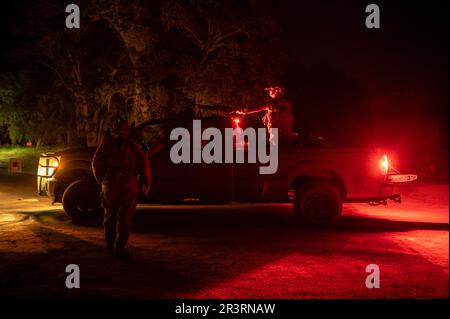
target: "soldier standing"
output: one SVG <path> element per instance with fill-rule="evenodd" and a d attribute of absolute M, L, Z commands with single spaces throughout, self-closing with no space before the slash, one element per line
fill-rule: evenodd
<path fill-rule="evenodd" d="M 266 102 L 269 104 L 269 106 L 271 102 L 274 111 L 272 114 L 272 124 L 274 127 L 278 127 L 279 135 L 279 139 L 281 144 L 290 144 L 291 138 L 293 131 L 293 123 L 292 106 L 289 100 L 285 99 L 286 90 L 282 87 L 272 87 L 265 89 L 268 91 L 271 101 Z"/>
<path fill-rule="evenodd" d="M 128 255 L 127 243 L 131 232 L 133 215 L 136 205 L 138 190 L 137 174 L 141 174 L 144 178 L 145 182 L 145 193 L 148 194 L 150 188 L 151 176 L 149 162 L 145 153 L 140 146 L 127 138 L 129 131 L 128 123 L 124 120 L 120 120 L 115 123 L 114 130 L 115 136 L 101 144 L 97 149 L 92 162 L 93 172 L 98 183 L 102 185 L 102 190 L 101 199 L 104 210 L 104 224 L 105 240 L 107 249 L 110 254 L 124 257 Z"/>

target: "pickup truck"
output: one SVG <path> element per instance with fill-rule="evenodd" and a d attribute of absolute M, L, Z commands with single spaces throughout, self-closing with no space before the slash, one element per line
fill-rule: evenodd
<path fill-rule="evenodd" d="M 315 225 L 329 225 L 337 221 L 341 215 L 343 202 L 363 202 L 371 204 L 386 204 L 387 200 L 401 201 L 400 195 L 393 192 L 396 183 L 416 180 L 416 175 L 402 175 L 390 166 L 388 155 L 383 150 L 370 149 L 337 148 L 294 142 L 279 149 L 277 173 L 262 176 L 259 172 L 259 164 L 246 163 L 240 164 L 232 163 L 192 164 L 184 163 L 174 164 L 170 158 L 170 148 L 176 142 L 169 139 L 167 132 L 176 127 L 185 127 L 192 131 L 192 120 L 148 120 L 131 131 L 129 137 L 148 151 L 148 145 L 159 144 L 158 151 L 148 155 L 152 172 L 152 185 L 147 198 L 140 193 L 138 203 L 218 203 L 241 202 L 261 202 L 292 203 L 294 213 L 304 222 Z M 91 163 L 96 147 L 70 149 L 52 153 L 43 153 L 40 158 L 37 176 L 37 188 L 40 195 L 51 196 L 54 202 L 62 202 L 66 214 L 76 222 L 84 222 L 101 217 L 102 211 L 99 194 L 101 189 L 93 177 Z M 202 118 L 203 125 L 223 130 L 239 122 L 227 117 Z"/>

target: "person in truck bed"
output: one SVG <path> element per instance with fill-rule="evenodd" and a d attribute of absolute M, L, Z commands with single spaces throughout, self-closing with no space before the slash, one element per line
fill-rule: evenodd
<path fill-rule="evenodd" d="M 264 125 L 270 129 L 271 127 L 278 128 L 279 144 L 282 145 L 289 145 L 291 141 L 291 137 L 293 132 L 293 124 L 292 105 L 285 97 L 286 92 L 284 87 L 269 87 L 265 89 L 268 93 L 270 99 L 263 102 L 258 106 L 250 109 L 245 108 L 237 111 L 237 114 L 247 115 L 256 113 L 265 112 L 265 114 L 262 119 Z"/>

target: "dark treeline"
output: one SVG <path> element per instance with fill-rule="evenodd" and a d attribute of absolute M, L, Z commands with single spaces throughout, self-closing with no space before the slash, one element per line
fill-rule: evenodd
<path fill-rule="evenodd" d="M 279 83 L 288 60 L 277 42 L 279 29 L 269 15 L 269 5 L 261 1 L 228 1 L 221 3 L 214 1 L 116 1 L 110 0 L 80 1 L 81 29 L 66 29 L 64 23 L 67 13 L 60 1 L 47 0 L 17 5 L 15 15 L 23 18 L 11 20 L 9 26 L 14 42 L 8 49 L 8 60 L 17 67 L 9 73 L 2 74 L 0 81 L 1 121 L 9 127 L 10 139 L 14 144 L 24 139 L 34 139 L 38 145 L 52 143 L 96 145 L 102 140 L 112 120 L 118 116 L 128 116 L 132 125 L 136 125 L 145 120 L 191 113 L 197 104 L 242 106 L 254 104 L 264 96 L 264 87 Z"/>

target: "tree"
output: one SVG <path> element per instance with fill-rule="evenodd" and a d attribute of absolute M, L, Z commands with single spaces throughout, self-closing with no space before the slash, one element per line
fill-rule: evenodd
<path fill-rule="evenodd" d="M 72 142 L 71 133 L 74 129 L 78 136 L 82 137 L 88 146 L 97 145 L 102 139 L 107 125 L 110 106 L 112 96 L 116 94 L 128 95 L 129 79 L 128 65 L 123 53 L 119 52 L 122 44 L 113 31 L 109 29 L 107 21 L 95 15 L 90 16 L 93 6 L 87 2 L 82 5 L 83 19 L 84 26 L 80 29 L 66 29 L 52 22 L 61 16 L 64 8 L 57 1 L 48 1 L 34 8 L 32 15 L 39 15 L 43 18 L 39 24 L 33 23 L 34 31 L 37 39 L 36 44 L 38 54 L 33 54 L 33 59 L 52 71 L 56 87 L 70 94 L 74 101 L 75 109 L 67 127 L 68 145 Z"/>
<path fill-rule="evenodd" d="M 185 93 L 195 104 L 224 104 L 238 107 L 247 104 L 256 103 L 264 93 L 263 88 L 268 85 L 279 84 L 281 72 L 287 62 L 280 50 L 273 49 L 281 46 L 276 41 L 277 28 L 267 13 L 267 7 L 263 1 L 229 1 L 228 2 L 188 0 L 163 1 L 161 12 L 161 19 L 169 37 L 172 30 L 179 34 L 172 35 L 173 40 L 172 44 L 176 52 L 174 70 L 183 81 Z"/>
<path fill-rule="evenodd" d="M 22 90 L 22 84 L 11 76 L 3 76 L 0 80 L 0 126 L 8 126 L 9 136 L 13 144 L 20 143 L 23 139 L 27 138 L 26 125 L 26 121 L 27 115 L 26 110 L 17 104 L 19 96 Z"/>
<path fill-rule="evenodd" d="M 28 73 L 20 73 L 17 75 L 8 74 L 0 79 L 0 126 L 7 125 L 9 137 L 13 144 L 20 144 L 27 140 L 35 141 L 37 147 L 47 144 L 64 144 L 62 139 L 65 135 L 65 126 L 70 114 L 68 106 L 71 106 L 70 101 L 64 100 L 62 96 L 54 93 L 52 88 L 45 90 L 41 88 L 38 94 L 33 83 L 32 74 Z"/>
<path fill-rule="evenodd" d="M 119 116 L 127 116 L 133 126 L 152 117 L 165 117 L 191 111 L 197 104 L 230 105 L 238 107 L 256 103 L 264 94 L 265 86 L 279 83 L 281 73 L 286 61 L 277 45 L 277 28 L 267 13 L 267 6 L 260 1 L 227 1 L 219 2 L 207 0 L 131 1 L 112 0 L 80 1 L 81 15 L 81 29 L 66 29 L 61 24 L 65 17 L 64 7 L 56 0 L 48 0 L 43 2 L 36 2 L 34 7 L 29 7 L 28 24 L 22 27 L 22 33 L 35 40 L 33 50 L 26 50 L 28 58 L 42 67 L 42 78 L 46 79 L 53 92 L 36 92 L 36 98 L 41 97 L 41 102 L 57 105 L 59 100 L 70 96 L 72 102 L 63 105 L 73 107 L 73 111 L 62 109 L 69 114 L 65 120 L 67 141 L 70 145 L 77 135 L 88 145 L 96 145 L 101 142 L 112 120 Z"/>

